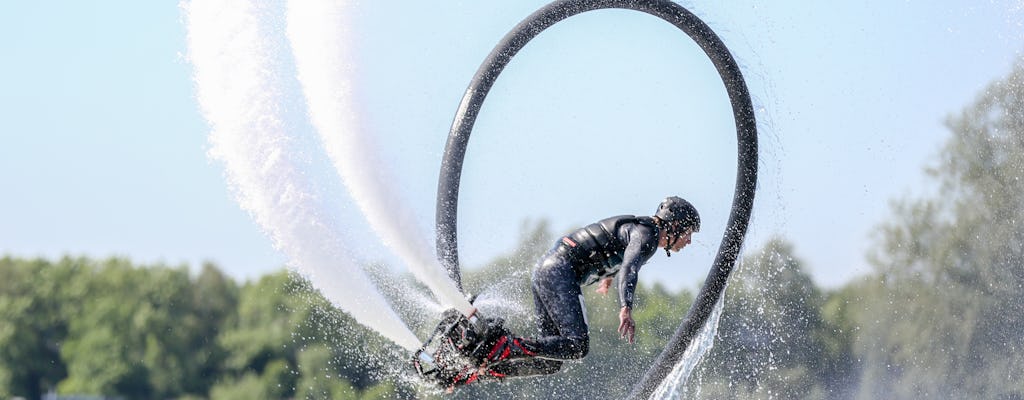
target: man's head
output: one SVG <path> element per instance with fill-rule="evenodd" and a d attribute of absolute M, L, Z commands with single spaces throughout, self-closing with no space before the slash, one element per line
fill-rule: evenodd
<path fill-rule="evenodd" d="M 654 216 L 664 222 L 671 223 L 676 223 L 683 228 L 692 227 L 694 232 L 700 231 L 700 217 L 697 211 L 693 205 L 687 201 L 677 196 L 670 196 L 661 202 Z"/>
<path fill-rule="evenodd" d="M 680 197 L 672 196 L 665 199 L 659 206 L 654 216 L 663 233 L 658 244 L 666 250 L 666 254 L 670 256 L 672 251 L 678 251 L 690 243 L 692 233 L 700 231 L 700 218 L 698 212 L 692 204 Z"/>

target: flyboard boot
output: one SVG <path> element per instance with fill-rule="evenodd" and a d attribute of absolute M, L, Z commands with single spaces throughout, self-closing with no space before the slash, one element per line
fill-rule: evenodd
<path fill-rule="evenodd" d="M 533 352 L 523 346 L 523 339 L 515 337 L 503 326 L 504 320 L 500 318 L 485 318 L 474 312 L 468 318 L 454 309 L 443 312 L 441 321 L 431 336 L 420 349 L 415 352 L 412 363 L 418 374 L 427 380 L 445 389 L 451 390 L 456 387 L 484 380 L 500 380 L 506 376 L 489 369 L 496 364 L 520 358 L 534 356 Z"/>

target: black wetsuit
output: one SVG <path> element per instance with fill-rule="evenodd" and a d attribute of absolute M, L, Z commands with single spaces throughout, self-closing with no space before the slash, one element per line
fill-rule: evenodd
<path fill-rule="evenodd" d="M 605 219 L 580 229 L 562 238 L 537 264 L 532 277 L 532 289 L 534 297 L 536 320 L 541 336 L 524 340 L 524 346 L 537 356 L 502 368 L 500 372 L 510 375 L 550 374 L 559 370 L 563 360 L 582 359 L 589 350 L 589 336 L 581 285 L 590 285 L 606 277 L 618 276 L 618 289 L 621 305 L 632 307 L 638 271 L 658 249 L 658 229 L 651 218 L 626 215 Z"/>

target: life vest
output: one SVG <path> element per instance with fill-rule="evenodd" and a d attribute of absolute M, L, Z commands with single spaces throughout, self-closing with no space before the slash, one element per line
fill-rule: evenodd
<path fill-rule="evenodd" d="M 604 277 L 611 276 L 618 272 L 621 267 L 622 259 L 627 244 L 618 237 L 619 228 L 624 224 L 631 223 L 656 227 L 654 221 L 649 217 L 639 217 L 631 215 L 622 215 L 601 220 L 577 230 L 561 239 L 560 250 L 569 256 L 577 276 L 582 284 L 589 285 Z"/>

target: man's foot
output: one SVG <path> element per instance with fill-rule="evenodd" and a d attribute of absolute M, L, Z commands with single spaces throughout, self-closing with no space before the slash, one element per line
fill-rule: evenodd
<path fill-rule="evenodd" d="M 507 334 L 499 337 L 487 355 L 486 360 L 491 363 L 496 362 L 523 358 L 534 357 L 535 353 L 524 346 L 524 339 Z"/>
<path fill-rule="evenodd" d="M 475 382 L 501 380 L 506 375 L 492 371 L 485 366 L 466 366 L 457 374 L 456 374 L 448 388 L 449 393 L 457 387 L 467 385 Z"/>

